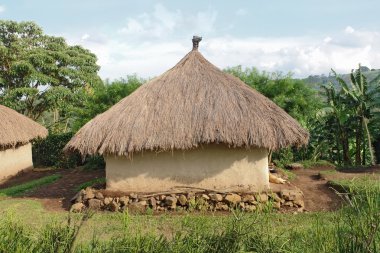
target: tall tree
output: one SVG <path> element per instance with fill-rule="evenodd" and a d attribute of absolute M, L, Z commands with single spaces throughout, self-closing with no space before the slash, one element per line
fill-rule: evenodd
<path fill-rule="evenodd" d="M 92 85 L 97 82 L 101 81 L 97 74 L 99 67 L 96 63 L 97 59 L 90 51 L 79 46 L 69 46 L 63 38 L 51 36 L 44 34 L 42 29 L 33 22 L 28 22 L 0 21 L 0 103 L 4 104 L 11 107 L 35 120 L 40 119 L 45 112 L 59 110 L 64 111 L 64 107 L 78 100 L 78 91 L 87 85 Z"/>

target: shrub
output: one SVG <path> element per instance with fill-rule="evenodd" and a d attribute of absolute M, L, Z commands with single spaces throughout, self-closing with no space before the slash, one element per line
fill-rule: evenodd
<path fill-rule="evenodd" d="M 60 133 L 58 134 L 54 133 L 50 133 L 46 139 L 40 139 L 33 142 L 33 146 L 32 150 L 33 152 L 33 161 L 36 166 L 52 167 L 65 168 L 71 168 L 76 166 L 81 163 L 81 159 L 80 155 L 75 153 L 67 154 L 63 153 L 63 149 L 68 142 L 72 137 L 74 133 Z"/>
<path fill-rule="evenodd" d="M 84 167 L 84 169 L 88 170 L 105 169 L 105 162 L 103 157 L 98 155 L 94 155 L 87 158 L 86 159 Z"/>

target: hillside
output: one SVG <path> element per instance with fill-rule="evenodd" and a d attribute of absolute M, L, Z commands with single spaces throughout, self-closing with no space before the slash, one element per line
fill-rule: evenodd
<path fill-rule="evenodd" d="M 332 84 L 337 84 L 337 82 L 331 72 L 328 76 L 324 75 L 325 74 L 319 75 L 311 75 L 303 80 L 308 84 L 312 86 L 317 88 L 322 84 L 327 84 L 330 82 L 334 83 Z M 368 67 L 362 66 L 362 71 L 363 73 L 366 77 L 368 82 L 370 82 L 380 75 L 380 69 L 369 69 Z M 346 73 L 348 74 L 342 74 L 341 76 L 348 84 L 350 81 L 350 73 Z"/>

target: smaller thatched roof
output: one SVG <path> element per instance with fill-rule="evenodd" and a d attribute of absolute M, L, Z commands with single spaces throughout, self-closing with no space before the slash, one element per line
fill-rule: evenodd
<path fill-rule="evenodd" d="M 34 121 L 23 115 L 7 107 L 0 105 L 0 148 L 10 148 L 15 147 L 19 145 L 25 144 L 36 138 L 45 138 L 48 133 L 47 129 Z"/>

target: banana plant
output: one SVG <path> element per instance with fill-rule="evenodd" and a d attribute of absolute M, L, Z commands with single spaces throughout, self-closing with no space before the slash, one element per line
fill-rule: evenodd
<path fill-rule="evenodd" d="M 321 87 L 324 92 L 326 99 L 326 107 L 322 108 L 317 114 L 317 118 L 325 118 L 329 116 L 332 117 L 332 123 L 327 127 L 333 131 L 335 131 L 336 143 L 338 151 L 339 151 L 341 147 L 342 153 L 342 160 L 345 165 L 352 165 L 351 158 L 349 151 L 349 132 L 351 121 L 351 108 L 347 106 L 346 99 L 342 96 L 341 92 L 337 92 L 332 83 L 327 84 L 329 85 L 322 85 Z"/>
<path fill-rule="evenodd" d="M 341 87 L 344 93 L 350 101 L 351 105 L 355 111 L 355 115 L 357 123 L 356 126 L 356 162 L 358 166 L 361 162 L 361 142 L 364 142 L 363 134 L 367 135 L 366 136 L 368 149 L 370 154 L 371 164 L 375 164 L 375 160 L 373 151 L 371 134 L 368 127 L 369 122 L 377 116 L 380 105 L 379 97 L 380 89 L 379 83 L 380 79 L 380 75 L 368 83 L 366 78 L 362 73 L 360 64 L 357 70 L 352 70 L 350 76 L 350 87 L 333 69 L 332 71 L 337 81 Z M 363 162 L 365 162 L 365 153 L 363 156 Z M 363 146 L 363 150 L 365 150 L 365 146 Z"/>

